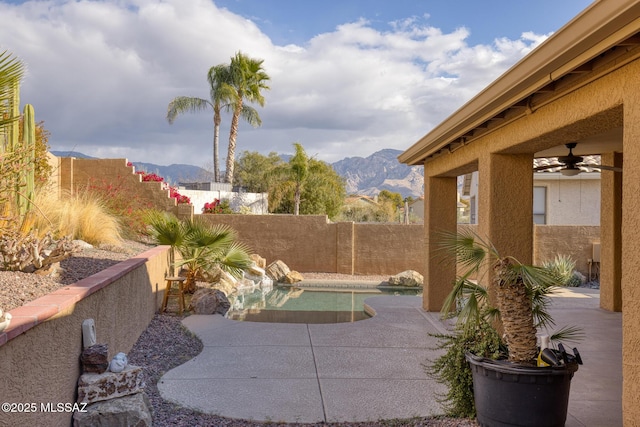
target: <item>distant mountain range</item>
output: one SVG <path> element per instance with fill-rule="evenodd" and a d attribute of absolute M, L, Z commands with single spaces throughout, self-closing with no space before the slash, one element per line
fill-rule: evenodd
<path fill-rule="evenodd" d="M 404 197 L 411 196 L 415 198 L 423 195 L 424 172 L 422 166 L 409 166 L 398 162 L 397 158 L 401 151 L 392 149 L 383 149 L 365 158 L 361 157 L 349 157 L 331 164 L 335 171 L 345 179 L 347 193 L 374 196 L 382 190 L 387 190 L 399 193 Z M 208 182 L 212 180 L 212 174 L 206 170 L 197 166 L 182 164 L 174 164 L 167 166 L 162 166 L 149 163 L 132 162 L 136 169 L 158 174 L 170 182 Z M 51 151 L 55 156 L 62 157 L 95 158 L 75 151 Z"/>

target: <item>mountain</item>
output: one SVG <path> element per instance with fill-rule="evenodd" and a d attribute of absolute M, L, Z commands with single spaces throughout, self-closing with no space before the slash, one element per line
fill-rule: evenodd
<path fill-rule="evenodd" d="M 423 167 L 419 166 L 410 166 L 400 163 L 397 158 L 403 151 L 391 149 L 383 149 L 365 158 L 359 157 L 350 157 L 331 164 L 335 171 L 346 180 L 347 194 L 357 194 L 375 196 L 382 190 L 387 190 L 399 193 L 404 197 L 411 196 L 415 198 L 423 195 L 423 186 L 424 182 Z"/>
<path fill-rule="evenodd" d="M 50 151 L 51 153 L 52 154 L 58 157 L 72 157 L 86 159 L 98 159 L 95 157 L 89 156 L 79 152 L 73 151 Z"/>
<path fill-rule="evenodd" d="M 399 193 L 404 197 L 411 196 L 415 198 L 423 195 L 423 166 L 409 166 L 398 162 L 397 157 L 402 151 L 391 149 L 383 149 L 365 158 L 361 157 L 349 157 L 336 162 L 331 165 L 337 173 L 345 179 L 347 194 L 355 194 L 375 196 L 382 190 L 387 190 Z M 212 182 L 212 174 L 208 171 L 197 166 L 182 164 L 174 164 L 167 166 L 162 166 L 150 163 L 132 162 L 136 169 L 159 175 L 165 178 L 169 183 L 188 182 Z M 94 158 L 77 152 L 72 152 L 51 151 L 55 155 L 61 157 Z"/>
<path fill-rule="evenodd" d="M 168 166 L 161 166 L 150 163 L 136 162 L 131 162 L 137 171 L 144 171 L 150 173 L 154 173 L 164 178 L 166 182 L 174 184 L 182 182 L 209 182 L 213 181 L 213 174 L 210 172 L 200 167 L 186 164 L 172 164 Z"/>

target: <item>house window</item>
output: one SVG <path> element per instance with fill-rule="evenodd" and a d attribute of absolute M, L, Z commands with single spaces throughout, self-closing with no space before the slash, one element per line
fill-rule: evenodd
<path fill-rule="evenodd" d="M 534 224 L 546 224 L 546 187 L 538 187 L 534 186 L 533 191 L 533 220 Z"/>

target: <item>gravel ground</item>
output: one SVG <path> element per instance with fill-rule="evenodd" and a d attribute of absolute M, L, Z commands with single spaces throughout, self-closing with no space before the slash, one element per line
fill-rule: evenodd
<path fill-rule="evenodd" d="M 183 317 L 170 314 L 156 314 L 128 355 L 130 363 L 144 367 L 146 382 L 146 391 L 152 405 L 154 427 L 182 426 L 187 427 L 198 426 L 202 427 L 307 426 L 363 427 L 382 426 L 415 426 L 472 427 L 478 425 L 474 420 L 437 418 L 415 418 L 403 420 L 385 420 L 377 422 L 351 423 L 284 424 L 270 422 L 264 423 L 220 417 L 215 415 L 201 413 L 175 405 L 162 399 L 157 388 L 157 382 L 164 373 L 194 357 L 202 351 L 202 343 L 180 324 Z M 136 242 L 127 242 L 121 247 L 85 248 L 71 257 L 61 262 L 57 274 L 53 276 L 42 276 L 17 272 L 0 271 L 0 308 L 8 311 L 62 287 L 94 274 L 110 266 L 147 250 L 150 246 Z M 322 273 L 304 273 L 305 279 L 322 280 L 367 280 L 386 281 L 389 276 L 357 276 Z"/>

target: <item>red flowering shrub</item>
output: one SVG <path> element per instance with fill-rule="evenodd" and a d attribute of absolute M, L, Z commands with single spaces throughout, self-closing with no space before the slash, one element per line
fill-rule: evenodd
<path fill-rule="evenodd" d="M 228 199 L 221 201 L 216 198 L 213 202 L 209 203 L 205 203 L 201 213 L 208 214 L 226 214 L 233 213 L 230 207 Z"/>
<path fill-rule="evenodd" d="M 171 198 L 175 198 L 177 200 L 177 204 L 190 204 L 191 202 L 189 197 L 187 196 L 180 195 L 176 188 L 170 186 L 164 182 L 164 178 L 154 173 L 148 173 L 144 171 L 137 171 L 134 173 L 141 175 L 143 182 L 161 182 L 164 184 L 164 188 L 169 190 Z M 133 166 L 132 162 L 128 162 L 126 166 Z"/>

